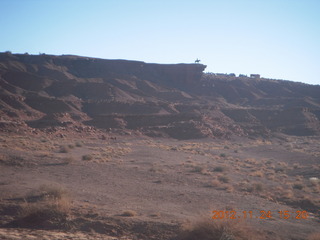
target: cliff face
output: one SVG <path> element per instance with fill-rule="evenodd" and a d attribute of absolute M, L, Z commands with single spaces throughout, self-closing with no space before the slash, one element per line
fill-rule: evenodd
<path fill-rule="evenodd" d="M 43 55 L 15 55 L 0 53 L 0 59 L 2 68 L 1 71 L 4 72 L 7 70 L 21 72 L 26 72 L 33 73 L 39 76 L 44 76 L 52 78 L 56 80 L 65 80 L 66 78 L 100 78 L 104 79 L 109 78 L 129 76 L 134 76 L 140 79 L 156 82 L 160 82 L 165 81 L 166 83 L 179 84 L 187 84 L 192 82 L 199 81 L 206 66 L 201 64 L 152 64 L 139 61 L 117 60 L 110 60 L 73 56 L 65 55 L 61 56 Z"/>
<path fill-rule="evenodd" d="M 194 93 L 204 96 L 211 96 L 211 99 L 225 99 L 227 102 L 235 105 L 222 108 L 223 113 L 235 121 L 243 128 L 247 128 L 250 132 L 254 131 L 254 125 L 259 128 L 264 127 L 270 131 L 275 132 L 280 132 L 292 135 L 318 135 L 320 132 L 319 112 L 320 106 L 320 85 L 316 86 L 288 81 L 264 79 L 255 79 L 243 77 L 223 77 L 207 74 L 202 78 L 201 83 L 197 89 L 193 89 Z"/>
<path fill-rule="evenodd" d="M 289 134 L 308 135 L 319 134 L 320 87 L 283 81 L 244 79 L 222 79 L 204 74 L 205 64 L 152 64 L 136 61 L 98 59 L 74 56 L 26 55 L 16 55 L 1 53 L 0 58 L 0 113 L 2 130 L 19 129 L 23 131 L 56 130 L 62 128 L 78 131 L 92 126 L 110 131 L 132 131 L 154 136 L 169 136 L 182 139 L 191 138 L 254 134 L 259 135 L 267 135 L 272 131 L 281 131 Z"/>

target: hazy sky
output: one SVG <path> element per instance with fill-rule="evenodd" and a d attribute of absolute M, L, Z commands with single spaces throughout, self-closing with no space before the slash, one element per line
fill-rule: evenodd
<path fill-rule="evenodd" d="M 0 0 L 0 52 L 9 51 L 16 53 L 24 53 L 37 54 L 42 53 L 59 55 L 64 54 L 70 54 L 111 59 L 124 59 L 158 63 L 191 63 L 197 58 L 201 59 L 201 63 L 206 64 L 208 72 L 245 74 L 258 73 L 265 77 L 290 80 L 316 84 L 320 84 L 320 0 L 163 0 Z"/>

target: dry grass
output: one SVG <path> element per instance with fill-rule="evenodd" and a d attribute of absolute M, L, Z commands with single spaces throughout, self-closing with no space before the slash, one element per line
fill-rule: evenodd
<path fill-rule="evenodd" d="M 275 179 L 275 174 L 273 173 L 267 173 L 266 178 L 269 180 L 274 181 Z"/>
<path fill-rule="evenodd" d="M 234 187 L 232 185 L 226 185 L 226 189 L 225 190 L 229 193 L 235 192 L 233 191 L 235 190 Z"/>
<path fill-rule="evenodd" d="M 229 239 L 236 240 L 260 240 L 265 239 L 262 234 L 254 231 L 248 227 L 235 221 L 231 222 L 220 220 L 205 219 L 200 221 L 183 226 L 181 231 L 175 239 L 178 240 L 225 240 Z"/>
<path fill-rule="evenodd" d="M 203 186 L 210 188 L 215 188 L 221 185 L 221 182 L 215 179 L 213 180 Z"/>
<path fill-rule="evenodd" d="M 66 164 L 72 164 L 75 160 L 75 159 L 71 157 L 67 157 L 63 159 L 63 163 Z"/>
<path fill-rule="evenodd" d="M 23 227 L 45 229 L 68 228 L 68 223 L 67 219 L 70 213 L 71 206 L 71 202 L 67 190 L 60 186 L 56 185 L 42 185 L 38 190 L 33 191 L 26 196 L 26 202 L 22 205 L 22 209 L 18 218 L 18 219 L 12 222 L 12 226 L 17 227 Z"/>
<path fill-rule="evenodd" d="M 67 219 L 70 212 L 70 201 L 60 200 L 58 201 L 52 201 L 40 202 L 36 204 L 26 204 L 21 212 L 20 217 L 12 224 L 16 227 L 23 227 L 45 229 L 68 228 L 68 223 Z"/>
<path fill-rule="evenodd" d="M 131 148 L 127 147 L 123 147 L 117 146 L 119 147 L 113 147 L 107 146 L 105 147 L 90 147 L 89 149 L 97 153 L 95 155 L 95 159 L 99 160 L 99 162 L 107 162 L 115 158 L 119 158 L 131 152 L 132 150 Z"/>
<path fill-rule="evenodd" d="M 274 194 L 274 196 L 279 198 L 282 199 L 293 199 L 294 197 L 294 192 L 290 189 L 284 189 L 280 187 L 279 187 L 277 191 Z"/>
<path fill-rule="evenodd" d="M 264 175 L 264 173 L 262 171 L 258 170 L 253 172 L 249 175 L 251 176 L 256 177 L 263 177 Z"/>
<path fill-rule="evenodd" d="M 223 175 L 219 175 L 218 178 L 219 181 L 223 183 L 229 183 L 230 180 L 227 176 Z"/>
<path fill-rule="evenodd" d="M 257 164 L 257 160 L 253 158 L 247 158 L 247 160 L 246 158 L 244 162 L 250 164 L 254 165 Z"/>
<path fill-rule="evenodd" d="M 27 200 L 31 198 L 37 197 L 40 200 L 60 200 L 65 199 L 69 197 L 69 193 L 68 192 L 65 188 L 60 185 L 56 184 L 48 184 L 50 185 L 45 184 L 43 185 L 42 185 L 37 189 L 33 191 L 30 192 L 26 197 Z"/>
<path fill-rule="evenodd" d="M 128 217 L 133 217 L 137 215 L 137 213 L 135 211 L 131 210 L 128 210 L 124 211 L 121 215 L 121 216 Z"/>
<path fill-rule="evenodd" d="M 23 209 L 21 213 L 22 216 L 27 216 L 35 213 L 42 212 L 49 212 L 63 214 L 68 214 L 70 211 L 71 203 L 69 199 L 67 198 L 62 198 L 60 199 L 46 199 L 38 201 L 35 203 L 26 203 L 23 205 Z"/>
<path fill-rule="evenodd" d="M 204 175 L 209 175 L 211 174 L 209 170 L 208 170 L 206 165 L 197 163 L 189 160 L 188 160 L 186 165 L 186 163 L 182 163 L 182 167 L 183 166 L 187 168 L 189 172 L 194 173 L 198 173 Z"/>
<path fill-rule="evenodd" d="M 237 189 L 240 191 L 251 193 L 255 193 L 261 195 L 265 188 L 263 184 L 258 182 L 252 183 L 246 180 L 245 180 L 236 185 Z"/>
<path fill-rule="evenodd" d="M 248 185 L 245 190 L 246 192 L 253 193 L 254 191 L 255 190 L 253 185 Z"/>
<path fill-rule="evenodd" d="M 288 167 L 288 163 L 284 162 L 278 162 L 278 165 L 282 167 Z"/>

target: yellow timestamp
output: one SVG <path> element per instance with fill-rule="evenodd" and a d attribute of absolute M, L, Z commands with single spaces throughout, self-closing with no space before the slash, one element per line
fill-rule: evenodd
<path fill-rule="evenodd" d="M 289 210 L 279 211 L 264 210 L 256 211 L 238 211 L 230 210 L 232 211 L 220 210 L 216 210 L 212 211 L 212 219 L 273 219 L 277 218 L 284 219 L 292 219 L 303 220 L 308 219 L 309 213 L 306 211 L 299 210 L 295 211 L 287 211 Z"/>

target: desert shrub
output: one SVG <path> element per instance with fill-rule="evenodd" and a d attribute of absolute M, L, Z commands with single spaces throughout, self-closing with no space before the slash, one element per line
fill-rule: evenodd
<path fill-rule="evenodd" d="M 298 163 L 294 163 L 293 166 L 294 169 L 296 169 L 300 168 L 300 164 Z"/>
<path fill-rule="evenodd" d="M 203 166 L 193 166 L 192 170 L 191 171 L 191 172 L 200 173 L 201 173 L 205 170 Z"/>
<path fill-rule="evenodd" d="M 192 168 L 191 169 L 190 172 L 197 173 L 205 175 L 209 175 L 210 174 L 205 166 L 197 165 L 193 164 L 188 166 Z"/>
<path fill-rule="evenodd" d="M 278 196 L 280 196 L 280 199 L 292 199 L 294 198 L 294 194 L 292 190 L 288 189 L 283 189 L 279 191 L 278 192 Z"/>
<path fill-rule="evenodd" d="M 41 206 L 24 208 L 24 214 L 19 218 L 10 223 L 9 224 L 10 227 L 21 227 L 25 228 L 46 229 L 53 229 L 62 227 L 66 221 L 67 215 L 59 211 L 59 209 L 49 205 L 47 206 L 43 205 Z"/>
<path fill-rule="evenodd" d="M 302 185 L 304 184 L 298 183 L 294 183 L 292 187 L 295 189 L 302 190 L 304 186 Z"/>
<path fill-rule="evenodd" d="M 1 155 L 0 158 L 0 164 L 3 164 L 9 166 L 20 166 L 20 167 L 25 165 L 26 163 L 26 159 L 24 159 L 24 157 L 17 155 L 11 155 L 7 156 Z"/>
<path fill-rule="evenodd" d="M 252 184 L 248 182 L 241 182 L 241 184 L 240 182 L 238 186 L 241 192 L 242 191 L 243 191 L 251 193 L 256 192 L 262 192 L 264 189 L 263 184 L 259 183 L 254 183 Z"/>
<path fill-rule="evenodd" d="M 92 155 L 87 155 L 89 154 L 85 155 L 82 156 L 82 160 L 83 160 L 87 161 L 92 160 L 93 156 L 92 158 Z"/>
<path fill-rule="evenodd" d="M 64 163 L 66 164 L 70 164 L 74 162 L 75 160 L 75 159 L 71 157 L 66 157 L 68 158 L 64 158 Z"/>
<path fill-rule="evenodd" d="M 252 186 L 248 186 L 250 185 L 247 186 L 243 189 L 247 192 L 252 193 L 254 191 L 254 187 Z"/>
<path fill-rule="evenodd" d="M 68 223 L 68 219 L 70 208 L 70 202 L 65 200 L 60 199 L 60 200 L 40 202 L 30 204 L 30 202 L 23 207 L 19 218 L 10 223 L 11 226 L 16 227 L 23 227 L 43 229 L 50 229 L 69 228 Z"/>
<path fill-rule="evenodd" d="M 124 211 L 121 215 L 121 216 L 130 217 L 136 216 L 137 214 L 135 211 L 131 210 L 128 210 Z"/>
<path fill-rule="evenodd" d="M 221 183 L 217 180 L 213 180 L 208 183 L 203 186 L 210 188 L 215 188 L 221 185 Z"/>
<path fill-rule="evenodd" d="M 246 158 L 244 162 L 249 164 L 253 165 L 257 163 L 257 160 L 254 158 L 247 158 L 247 160 Z"/>
<path fill-rule="evenodd" d="M 221 153 L 219 156 L 224 158 L 225 156 L 226 158 L 226 154 L 225 153 Z"/>
<path fill-rule="evenodd" d="M 68 221 L 68 217 L 70 212 L 71 202 L 67 190 L 60 186 L 52 185 L 43 185 L 38 189 L 33 191 L 26 196 L 27 202 L 23 205 L 18 218 L 7 225 L 14 227 L 24 227 L 42 229 L 50 229 L 69 228 Z"/>
<path fill-rule="evenodd" d="M 46 184 L 42 185 L 36 190 L 29 193 L 28 196 L 38 196 L 43 200 L 60 200 L 68 197 L 68 191 L 63 187 L 59 185 L 51 184 L 49 185 Z"/>
<path fill-rule="evenodd" d="M 216 172 L 221 172 L 225 171 L 225 167 L 221 166 L 218 166 L 214 167 L 213 171 Z"/>
<path fill-rule="evenodd" d="M 262 161 L 266 164 L 264 165 L 269 165 L 273 163 L 273 159 L 265 159 Z"/>
<path fill-rule="evenodd" d="M 282 167 L 277 167 L 273 170 L 277 173 L 281 173 L 285 172 L 285 169 Z"/>
<path fill-rule="evenodd" d="M 223 175 L 219 176 L 218 175 L 218 179 L 220 182 L 227 183 L 231 180 L 226 176 Z"/>
<path fill-rule="evenodd" d="M 192 170 L 190 171 L 195 172 L 199 172 L 199 173 L 203 171 L 204 168 L 201 166 L 193 166 Z"/>
<path fill-rule="evenodd" d="M 259 177 L 263 177 L 263 175 L 264 175 L 262 171 L 255 171 L 251 173 L 250 176 Z"/>
<path fill-rule="evenodd" d="M 227 222 L 222 220 L 216 221 L 210 219 L 202 220 L 182 227 L 181 231 L 175 239 L 176 240 L 223 240 L 227 239 L 238 240 L 260 240 L 265 239 L 261 233 L 254 232 L 253 230 L 248 227 L 237 222 Z"/>
<path fill-rule="evenodd" d="M 266 176 L 267 179 L 270 180 L 274 180 L 275 179 L 275 175 L 272 173 L 268 173 Z"/>
<path fill-rule="evenodd" d="M 58 152 L 63 153 L 68 153 L 70 149 L 69 148 L 68 146 L 60 146 L 60 151 Z"/>
<path fill-rule="evenodd" d="M 155 165 L 153 166 L 148 170 L 151 172 L 155 172 L 153 173 L 157 172 L 161 172 L 161 168 L 158 166 Z"/>
<path fill-rule="evenodd" d="M 259 192 L 263 191 L 263 185 L 260 183 L 256 183 L 253 185 L 254 191 Z"/>
<path fill-rule="evenodd" d="M 75 145 L 77 147 L 82 147 L 82 143 L 80 142 L 76 142 Z"/>

